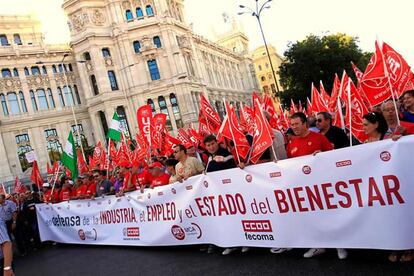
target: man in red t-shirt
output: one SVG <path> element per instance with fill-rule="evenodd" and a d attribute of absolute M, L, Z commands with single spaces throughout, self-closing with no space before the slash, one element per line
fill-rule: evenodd
<path fill-rule="evenodd" d="M 75 195 L 73 187 L 72 188 L 73 182 L 66 176 L 64 176 L 61 178 L 62 188 L 59 193 L 59 202 L 68 201 Z"/>
<path fill-rule="evenodd" d="M 84 174 L 80 176 L 79 177 L 80 181 L 78 182 L 78 186 L 76 189 L 76 199 L 81 199 L 86 198 L 89 196 L 87 195 L 89 175 L 85 174 Z"/>
<path fill-rule="evenodd" d="M 159 162 L 155 162 L 150 165 L 151 173 L 152 176 L 150 188 L 155 188 L 153 187 L 168 185 L 169 183 L 169 181 L 170 175 L 166 174 L 162 169 L 163 169 L 163 165 Z"/>
<path fill-rule="evenodd" d="M 302 156 L 319 153 L 319 152 L 332 150 L 333 148 L 332 144 L 329 141 L 324 135 L 310 131 L 307 124 L 307 119 L 305 114 L 301 112 L 297 112 L 291 116 L 291 127 L 297 138 L 290 142 L 287 147 L 287 153 L 289 158 L 297 157 Z"/>

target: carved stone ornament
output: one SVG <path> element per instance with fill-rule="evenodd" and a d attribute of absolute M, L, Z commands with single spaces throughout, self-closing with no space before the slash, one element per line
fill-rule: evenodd
<path fill-rule="evenodd" d="M 97 9 L 95 9 L 92 14 L 92 22 L 96 25 L 103 25 L 105 23 L 106 19 L 104 14 L 101 10 Z"/>
<path fill-rule="evenodd" d="M 78 14 L 79 15 L 73 15 L 71 19 L 72 25 L 74 30 L 77 31 L 82 31 L 80 30 L 84 29 L 85 23 L 83 17 L 82 19 L 82 15 Z"/>
<path fill-rule="evenodd" d="M 125 9 L 130 9 L 131 7 L 131 3 L 129 1 L 125 1 L 122 3 L 122 7 Z"/>
<path fill-rule="evenodd" d="M 111 58 L 109 57 L 105 59 L 105 62 L 106 66 L 113 66 L 113 62 Z"/>

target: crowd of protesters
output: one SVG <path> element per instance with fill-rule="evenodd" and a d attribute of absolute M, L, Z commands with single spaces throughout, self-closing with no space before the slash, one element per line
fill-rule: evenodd
<path fill-rule="evenodd" d="M 13 238 L 21 255 L 40 246 L 40 242 L 37 224 L 35 204 L 40 203 L 57 203 L 71 200 L 84 199 L 90 199 L 107 195 L 122 196 L 126 193 L 136 190 L 142 190 L 170 184 L 176 182 L 182 182 L 195 175 L 239 167 L 243 169 L 250 162 L 236 159 L 231 143 L 225 143 L 212 134 L 203 137 L 203 147 L 176 145 L 173 154 L 169 156 L 153 156 L 149 162 L 143 161 L 121 161 L 115 169 L 110 171 L 94 169 L 89 173 L 82 174 L 75 179 L 71 179 L 65 175 L 58 177 L 54 175 L 48 175 L 48 181 L 44 183 L 41 191 L 36 190 L 18 194 L 0 195 L 0 223 L 0 239 L 5 271 L 11 271 L 10 240 L 9 236 Z M 284 133 L 278 130 L 272 129 L 274 138 L 273 147 L 264 152 L 258 162 L 264 162 L 275 161 L 307 155 L 315 155 L 320 152 L 333 150 L 350 146 L 350 139 L 356 140 L 348 135 L 344 130 L 333 125 L 333 119 L 331 113 L 323 112 L 307 117 L 303 112 L 297 112 L 290 117 L 290 128 Z M 368 143 L 388 139 L 398 140 L 401 136 L 414 134 L 414 91 L 406 91 L 402 97 L 399 117 L 398 119 L 393 100 L 385 102 L 374 111 L 363 115 L 363 128 L 368 139 L 364 142 Z M 414 251 L 409 250 L 404 252 L 392 252 L 389 256 L 390 261 L 408 262 L 414 260 Z M 318 248 L 308 250 L 304 255 L 306 259 L 325 253 L 325 249 Z M 343 260 L 347 257 L 347 251 L 343 249 L 337 249 L 338 257 Z M 200 249 L 211 253 L 218 249 L 212 245 L 207 245 Z M 290 248 L 271 248 L 271 253 L 280 253 L 290 250 Z M 227 248 L 222 253 L 226 255 L 239 248 Z M 251 145 L 253 139 L 252 135 L 246 134 L 246 138 Z M 242 253 L 250 248 L 242 247 Z M 353 141 L 354 146 L 358 141 Z"/>

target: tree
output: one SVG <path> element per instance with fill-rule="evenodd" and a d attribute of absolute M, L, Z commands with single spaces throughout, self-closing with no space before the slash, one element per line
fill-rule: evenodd
<path fill-rule="evenodd" d="M 308 36 L 305 40 L 294 43 L 290 45 L 284 54 L 285 58 L 279 69 L 280 81 L 285 90 L 279 94 L 284 105 L 289 107 L 291 98 L 296 102 L 300 100 L 306 104 L 306 97 L 310 98 L 311 86 L 312 82 L 318 87 L 321 79 L 328 94 L 332 88 L 335 72 L 340 78 L 344 68 L 350 76 L 354 77 L 351 65 L 351 60 L 363 71 L 369 62 L 371 54 L 362 51 L 357 44 L 358 38 L 339 33 L 334 35 L 329 35 L 321 37 L 313 35 Z"/>

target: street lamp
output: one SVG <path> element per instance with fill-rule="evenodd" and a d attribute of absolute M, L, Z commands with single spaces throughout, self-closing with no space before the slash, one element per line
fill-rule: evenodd
<path fill-rule="evenodd" d="M 259 0 L 255 0 L 256 4 L 256 9 L 254 10 L 250 8 L 243 5 L 239 5 L 239 7 L 244 10 L 240 12 L 237 15 L 250 14 L 253 16 L 258 20 L 259 26 L 262 36 L 267 54 L 271 68 L 274 80 L 276 85 L 276 89 L 278 93 L 280 92 L 277 79 L 276 76 L 271 58 L 268 48 L 266 40 L 262 26 L 260 16 L 261 18 L 261 13 L 266 9 L 267 9 L 271 8 L 269 3 L 273 0 L 269 0 L 265 1 L 259 8 Z"/>
<path fill-rule="evenodd" d="M 60 63 L 60 65 L 62 68 L 64 76 L 64 83 L 69 92 L 69 89 L 68 80 L 66 72 L 66 68 L 64 65 L 64 59 L 70 55 L 67 53 L 65 53 Z M 73 93 L 72 95 L 72 99 L 73 101 L 71 105 L 72 116 L 73 116 L 75 122 L 76 128 L 78 128 L 78 124 L 76 116 L 74 110 L 74 104 L 75 100 L 73 97 Z M 85 155 L 82 142 L 82 138 L 80 137 L 79 130 L 77 133 L 77 138 L 79 139 L 80 143 L 81 151 L 84 158 L 85 160 Z M 35 63 L 38 64 L 55 64 L 52 62 L 45 62 L 39 61 Z M 82 60 L 80 61 L 75 61 L 78 63 L 84 63 L 87 61 Z"/>

